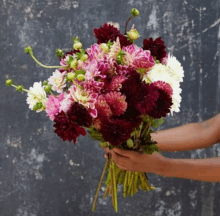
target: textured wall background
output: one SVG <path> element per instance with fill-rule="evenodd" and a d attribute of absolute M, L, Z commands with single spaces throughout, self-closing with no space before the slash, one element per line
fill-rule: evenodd
<path fill-rule="evenodd" d="M 38 114 L 30 110 L 25 102 L 26 94 L 19 93 L 5 85 L 5 79 L 9 77 L 28 88 L 36 81 L 44 80 L 50 76 L 53 71 L 44 69 L 35 64 L 30 57 L 23 52 L 25 46 L 31 45 L 37 58 L 47 65 L 55 65 L 59 63 L 55 55 L 55 48 L 72 49 L 72 35 L 79 35 L 85 48 L 96 42 L 93 36 L 93 28 L 98 27 L 109 21 L 119 22 L 122 33 L 131 8 L 136 7 L 140 12 L 140 16 L 132 20 L 138 30 L 142 34 L 136 45 L 142 46 L 143 38 L 162 36 L 167 46 L 167 51 L 174 55 L 182 62 L 185 72 L 184 82 L 181 84 L 182 94 L 181 112 L 175 113 L 173 117 L 167 117 L 165 124 L 161 126 L 159 130 L 208 119 L 220 111 L 220 64 L 219 60 L 220 42 L 220 0 L 104 0 L 75 0 L 0 0 L 0 6 L 0 123 L 0 216 L 60 216 L 115 215 L 110 198 L 105 200 L 101 198 L 102 191 L 96 207 L 96 213 L 91 214 L 92 202 L 105 161 L 102 149 L 98 147 L 98 142 L 92 141 L 88 136 L 79 138 L 76 147 L 71 143 L 64 143 L 53 133 L 53 125 L 44 113 Z M 119 215 L 134 216 L 220 216 L 220 183 L 201 182 L 192 180 L 172 178 L 166 178 L 152 174 L 148 174 L 150 182 L 159 189 L 148 193 L 141 192 L 132 199 L 128 198 L 124 199 L 119 194 Z M 163 155 L 172 158 L 199 158 L 220 156 L 220 149 L 217 144 L 206 149 L 173 153 L 163 152 Z"/>

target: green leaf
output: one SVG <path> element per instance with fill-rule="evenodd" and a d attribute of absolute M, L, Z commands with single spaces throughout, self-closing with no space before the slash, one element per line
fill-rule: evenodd
<path fill-rule="evenodd" d="M 146 145 L 144 148 L 144 153 L 149 154 L 151 154 L 156 151 L 157 152 L 159 152 L 159 149 L 157 145 L 153 144 L 149 145 Z"/>
<path fill-rule="evenodd" d="M 97 140 L 102 142 L 106 142 L 103 137 L 102 134 L 93 127 L 92 127 L 88 128 L 88 130 L 89 134 L 92 139 Z"/>
<path fill-rule="evenodd" d="M 163 118 L 157 119 L 153 119 L 152 117 L 151 122 L 151 126 L 155 128 L 156 128 L 163 124 L 165 121 Z"/>

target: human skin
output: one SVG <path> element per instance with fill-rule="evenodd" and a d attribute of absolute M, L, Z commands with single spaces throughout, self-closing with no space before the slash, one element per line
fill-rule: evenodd
<path fill-rule="evenodd" d="M 212 182 L 220 182 L 220 157 L 197 159 L 172 159 L 165 157 L 157 152 L 156 152 L 151 155 L 138 153 L 136 152 L 115 148 L 111 150 L 105 149 L 106 152 L 105 157 L 107 157 L 107 152 L 111 155 L 116 164 L 122 169 L 126 170 L 153 173 L 167 177 L 171 177 L 189 179 Z M 160 151 L 176 152 L 179 151 L 186 151 L 206 148 L 220 142 L 220 113 L 203 122 L 185 124 L 181 126 L 165 130 L 162 130 L 151 134 L 152 140 L 156 141 Z"/>

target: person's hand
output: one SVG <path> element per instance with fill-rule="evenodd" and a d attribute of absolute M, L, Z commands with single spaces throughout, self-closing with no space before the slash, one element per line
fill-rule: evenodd
<path fill-rule="evenodd" d="M 105 158 L 108 158 L 108 154 L 112 154 L 111 155 L 114 161 L 118 167 L 124 170 L 135 171 L 142 172 L 155 173 L 161 175 L 162 175 L 165 169 L 167 164 L 168 158 L 165 157 L 157 152 L 155 152 L 151 155 L 147 154 L 142 154 L 134 151 L 130 151 L 117 148 L 115 148 L 111 150 L 107 148 L 104 148 L 105 154 Z"/>

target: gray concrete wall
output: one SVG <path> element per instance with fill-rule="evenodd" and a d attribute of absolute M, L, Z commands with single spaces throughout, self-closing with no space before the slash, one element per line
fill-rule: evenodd
<path fill-rule="evenodd" d="M 76 146 L 69 142 L 64 143 L 54 134 L 52 122 L 46 117 L 45 113 L 38 114 L 29 110 L 26 101 L 26 94 L 19 93 L 5 85 L 5 79 L 9 77 L 28 88 L 36 81 L 43 80 L 50 76 L 53 71 L 44 69 L 35 64 L 30 57 L 24 53 L 24 47 L 31 44 L 38 59 L 48 65 L 55 65 L 59 63 L 55 55 L 55 48 L 72 49 L 71 35 L 79 35 L 85 48 L 96 42 L 93 36 L 93 28 L 98 27 L 109 21 L 119 22 L 122 33 L 131 8 L 136 7 L 140 12 L 140 16 L 132 20 L 141 35 L 136 45 L 142 46 L 143 38 L 162 36 L 167 46 L 167 51 L 174 55 L 181 61 L 185 71 L 184 81 L 181 85 L 182 91 L 181 111 L 172 117 L 167 117 L 165 123 L 158 130 L 175 127 L 184 124 L 208 119 L 220 111 L 220 66 L 219 61 L 220 39 L 220 0 L 100 0 L 11 0 L 0 0 L 0 150 L 0 216 L 73 216 L 104 215 L 143 216 L 220 216 L 220 184 L 173 178 L 166 178 L 152 174 L 148 174 L 150 182 L 159 189 L 148 193 L 140 192 L 133 198 L 123 198 L 119 193 L 119 213 L 115 214 L 111 202 L 111 197 L 105 200 L 101 198 L 102 190 L 96 208 L 96 213 L 91 213 L 92 203 L 105 160 L 103 156 L 103 152 L 96 141 L 92 141 L 88 136 L 79 138 Z M 219 144 L 205 149 L 185 152 L 169 153 L 163 151 L 163 155 L 172 158 L 199 158 L 220 156 Z"/>

